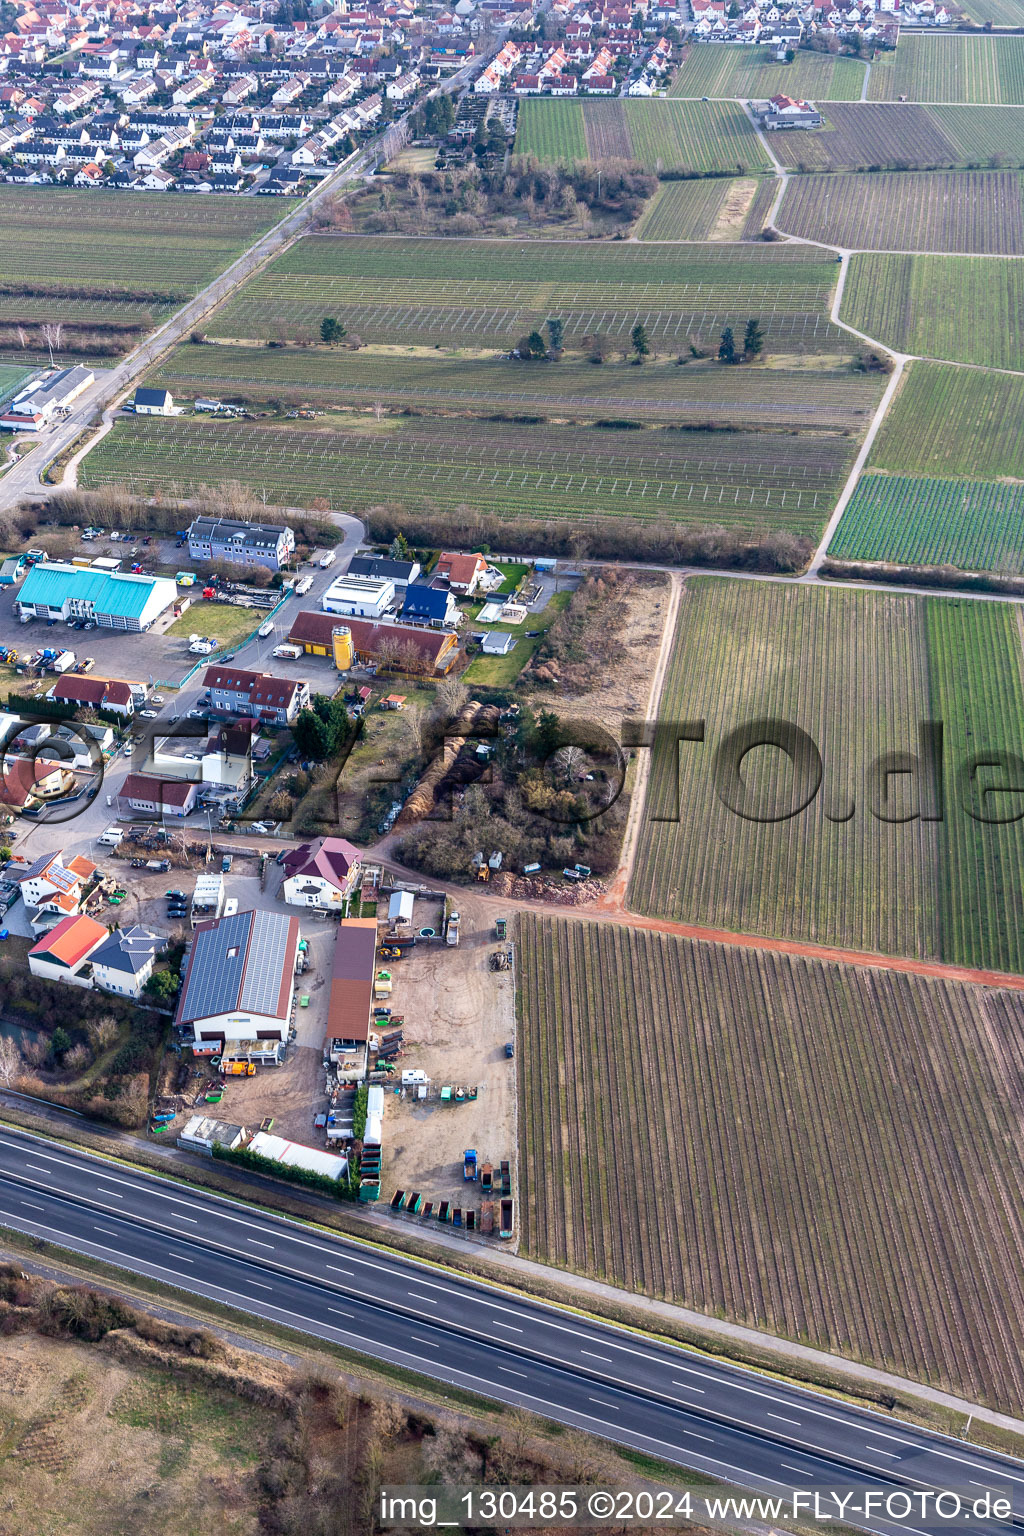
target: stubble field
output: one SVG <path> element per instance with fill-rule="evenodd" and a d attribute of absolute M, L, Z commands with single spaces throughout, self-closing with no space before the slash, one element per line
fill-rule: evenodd
<path fill-rule="evenodd" d="M 1016 255 L 1024 249 L 1024 209 L 1020 174 L 1007 171 L 957 172 L 913 172 L 855 175 L 799 176 L 790 181 L 779 212 L 777 224 L 784 232 L 858 250 L 911 251 Z"/>
<path fill-rule="evenodd" d="M 804 170 L 889 170 L 1021 167 L 1024 163 L 1024 108 L 1008 107 L 836 102 L 824 107 L 824 126 L 811 132 L 773 134 L 772 148 L 779 160 L 788 167 Z"/>
<path fill-rule="evenodd" d="M 932 34 L 903 36 L 895 50 L 879 53 L 872 66 L 868 89 L 869 100 L 896 101 L 902 96 L 912 102 L 1018 105 L 1024 100 L 1024 36 L 976 36 Z"/>
<path fill-rule="evenodd" d="M 533 1258 L 864 1360 L 1015 1413 L 1024 1402 L 1024 1282 L 1019 1262 L 1024 1230 L 1019 1191 L 1024 1175 L 1019 1129 L 1024 1003 L 1018 995 L 694 942 L 618 926 L 531 915 L 520 916 L 520 1100 L 523 1248 Z"/>

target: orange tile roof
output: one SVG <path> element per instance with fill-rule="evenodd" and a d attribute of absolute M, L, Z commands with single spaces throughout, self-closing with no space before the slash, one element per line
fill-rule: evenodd
<path fill-rule="evenodd" d="M 73 969 L 101 942 L 108 937 L 107 929 L 103 925 L 84 915 L 66 917 L 30 950 L 29 954 L 58 961 Z"/>

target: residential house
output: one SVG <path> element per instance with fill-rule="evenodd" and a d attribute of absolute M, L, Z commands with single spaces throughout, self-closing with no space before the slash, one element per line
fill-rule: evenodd
<path fill-rule="evenodd" d="M 166 945 L 167 938 L 141 925 L 136 924 L 126 928 L 113 930 L 100 945 L 89 953 L 93 986 L 124 996 L 139 998 L 153 972 L 156 958 Z"/>
<path fill-rule="evenodd" d="M 204 686 L 210 693 L 210 710 L 237 718 L 251 718 L 267 725 L 282 727 L 291 724 L 301 709 L 308 707 L 310 696 L 308 682 L 220 666 L 210 666 L 204 676 Z"/>
<path fill-rule="evenodd" d="M 343 838 L 323 837 L 288 852 L 284 859 L 284 878 L 281 889 L 285 903 L 327 910 L 337 910 L 350 898 L 360 879 L 361 857 L 360 851 Z"/>
<path fill-rule="evenodd" d="M 420 563 L 414 560 L 406 561 L 377 556 L 356 555 L 351 558 L 347 571 L 348 576 L 359 576 L 374 577 L 392 581 L 397 594 L 402 594 L 409 585 L 418 579 L 421 573 Z"/>
<path fill-rule="evenodd" d="M 60 761 L 39 756 L 33 759 L 12 756 L 5 753 L 0 774 L 0 806 L 17 810 L 34 807 L 69 791 L 74 785 L 74 778 Z"/>
<path fill-rule="evenodd" d="M 174 414 L 173 396 L 167 389 L 150 388 L 139 386 L 135 391 L 132 404 L 135 414 L 169 416 Z"/>
<path fill-rule="evenodd" d="M 78 915 L 89 882 L 96 873 L 98 867 L 78 854 L 65 863 L 60 852 L 40 855 L 33 863 L 15 855 L 8 866 L 5 878 L 18 884 L 26 910 L 34 927 L 49 927 L 66 917 Z"/>
<path fill-rule="evenodd" d="M 46 696 L 59 702 L 72 703 L 79 707 L 113 712 L 127 719 L 135 713 L 135 695 L 130 684 L 125 680 L 103 678 L 70 673 L 61 676 Z"/>
<path fill-rule="evenodd" d="M 445 552 L 440 555 L 435 572 L 436 576 L 447 582 L 451 590 L 461 596 L 472 596 L 478 589 L 486 589 L 501 582 L 500 573 L 493 573 L 482 555 Z M 498 577 L 496 583 L 492 576 Z"/>
<path fill-rule="evenodd" d="M 295 549 L 294 531 L 286 525 L 261 524 L 225 518 L 199 517 L 194 520 L 188 529 L 188 545 L 190 558 L 198 562 L 228 561 L 232 563 L 259 565 L 275 571 L 288 562 Z"/>
<path fill-rule="evenodd" d="M 401 619 L 405 622 L 451 628 L 460 622 L 460 614 L 455 596 L 451 589 L 415 584 L 407 587 L 401 612 Z"/>
<path fill-rule="evenodd" d="M 84 915 L 71 915 L 61 920 L 36 943 L 28 954 L 29 969 L 32 974 L 45 980 L 60 982 L 87 988 L 92 986 L 91 957 L 108 938 L 108 931 L 103 925 Z"/>

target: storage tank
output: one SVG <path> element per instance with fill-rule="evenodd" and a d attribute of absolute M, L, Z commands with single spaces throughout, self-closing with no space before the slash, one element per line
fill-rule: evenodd
<path fill-rule="evenodd" d="M 332 630 L 333 657 L 336 668 L 340 671 L 348 671 L 354 664 L 354 648 L 351 630 L 344 626 L 338 626 Z"/>

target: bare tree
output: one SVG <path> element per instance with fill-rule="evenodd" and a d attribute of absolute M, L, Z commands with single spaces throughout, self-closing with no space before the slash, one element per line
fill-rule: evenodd
<path fill-rule="evenodd" d="M 386 409 L 382 401 L 378 400 L 373 402 L 373 411 L 375 419 L 379 424 L 385 414 Z"/>
<path fill-rule="evenodd" d="M 6 1037 L 0 1037 L 0 1084 L 8 1088 L 19 1074 L 22 1064 L 21 1054 L 13 1039 Z"/>
<path fill-rule="evenodd" d="M 568 785 L 584 772 L 588 760 L 587 755 L 583 748 L 575 745 L 568 745 L 561 748 L 554 754 L 553 765 L 558 773 Z"/>
<path fill-rule="evenodd" d="M 62 323 L 47 322 L 42 325 L 42 335 L 48 349 L 50 367 L 54 366 L 54 352 L 60 353 L 63 331 Z"/>
<path fill-rule="evenodd" d="M 25 350 L 28 346 L 28 334 L 24 327 L 19 324 L 16 328 L 17 334 L 21 348 Z"/>

